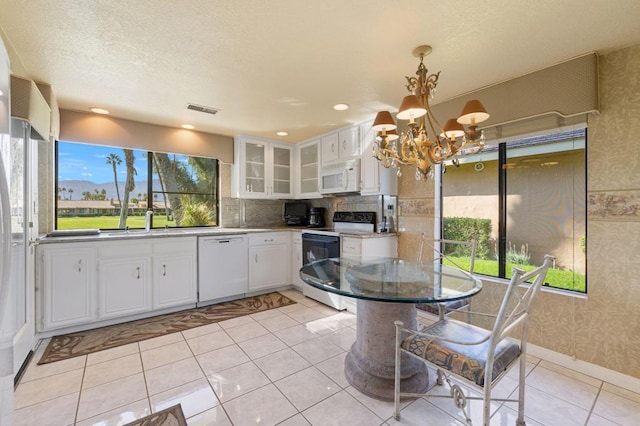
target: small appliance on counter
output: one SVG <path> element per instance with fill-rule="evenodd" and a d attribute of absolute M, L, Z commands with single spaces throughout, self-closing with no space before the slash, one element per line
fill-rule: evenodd
<path fill-rule="evenodd" d="M 285 222 L 287 226 L 305 226 L 309 223 L 309 219 L 308 207 L 306 203 L 300 202 L 287 202 L 284 206 L 284 216 Z"/>
<path fill-rule="evenodd" d="M 325 208 L 321 207 L 312 207 L 309 211 L 309 220 L 308 227 L 319 228 L 325 227 L 325 221 L 324 216 L 325 212 Z"/>

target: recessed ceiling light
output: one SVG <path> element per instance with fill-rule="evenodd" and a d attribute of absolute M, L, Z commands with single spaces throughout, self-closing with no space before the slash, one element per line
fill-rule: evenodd
<path fill-rule="evenodd" d="M 276 134 L 279 136 L 288 136 L 288 132 L 284 131 L 278 131 Z"/>
<path fill-rule="evenodd" d="M 348 104 L 341 103 L 334 105 L 333 109 L 334 108 L 336 110 L 341 111 L 349 109 L 349 105 Z"/>
<path fill-rule="evenodd" d="M 101 114 L 106 115 L 111 113 L 108 110 L 100 108 L 94 107 L 93 107 L 89 109 L 91 110 L 91 111 L 98 114 Z"/>
<path fill-rule="evenodd" d="M 185 129 L 191 130 L 195 129 L 195 126 L 194 126 L 190 124 L 182 124 L 181 127 Z"/>

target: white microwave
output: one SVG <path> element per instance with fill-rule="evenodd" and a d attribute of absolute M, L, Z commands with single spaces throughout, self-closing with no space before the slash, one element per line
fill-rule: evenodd
<path fill-rule="evenodd" d="M 360 158 L 347 161 L 328 165 L 321 167 L 320 180 L 320 194 L 326 194 L 353 192 L 359 192 L 361 179 L 360 174 Z"/>

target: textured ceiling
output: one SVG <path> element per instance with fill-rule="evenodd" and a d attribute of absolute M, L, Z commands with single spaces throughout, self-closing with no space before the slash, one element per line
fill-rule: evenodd
<path fill-rule="evenodd" d="M 640 42 L 640 0 L 493 0 L 484 2 L 455 0 L 332 0 L 314 1 L 292 0 L 138 0 L 134 1 L 82 0 L 1 0 L 0 23 L 4 40 L 18 54 L 11 66 L 16 73 L 52 85 L 61 108 L 85 111 L 94 105 L 110 110 L 113 116 L 169 126 L 191 123 L 200 131 L 227 135 L 252 134 L 296 143 L 341 126 L 372 119 L 379 109 L 396 110 L 405 93 L 404 76 L 414 74 L 419 61 L 410 54 L 417 45 L 431 44 L 434 52 L 424 60 L 430 71 L 442 71 L 434 103 L 561 62 L 590 51 L 604 52 Z M 216 116 L 186 110 L 187 102 L 221 109 Z M 351 105 L 349 111 L 333 111 L 332 105 L 341 102 Z M 290 133 L 286 138 L 274 135 L 280 129 Z"/>

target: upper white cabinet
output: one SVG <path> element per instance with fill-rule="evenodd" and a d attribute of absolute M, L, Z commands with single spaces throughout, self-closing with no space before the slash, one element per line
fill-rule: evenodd
<path fill-rule="evenodd" d="M 359 157 L 361 152 L 358 126 L 350 126 L 350 127 L 326 134 L 321 137 L 322 151 L 322 164 L 329 164 L 338 161 L 346 160 Z"/>
<path fill-rule="evenodd" d="M 297 198 L 320 198 L 319 185 L 320 155 L 320 139 L 313 139 L 296 145 L 296 152 L 297 168 L 296 172 L 297 182 L 295 194 Z"/>
<path fill-rule="evenodd" d="M 235 197 L 244 198 L 289 198 L 293 195 L 292 186 L 292 146 L 273 141 L 246 136 L 237 136 L 234 141 L 234 158 L 232 190 Z"/>
<path fill-rule="evenodd" d="M 398 191 L 397 174 L 396 169 L 387 168 L 383 167 L 381 162 L 376 159 L 373 155 L 373 149 L 376 136 L 376 131 L 371 128 L 373 121 L 371 121 L 360 125 L 361 142 L 363 149 L 361 163 L 361 195 L 397 195 Z"/>

